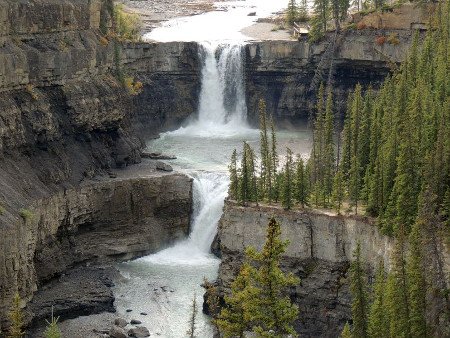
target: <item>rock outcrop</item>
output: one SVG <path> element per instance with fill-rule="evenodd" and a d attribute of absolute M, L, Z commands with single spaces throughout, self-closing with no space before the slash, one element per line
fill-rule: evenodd
<path fill-rule="evenodd" d="M 359 82 L 366 89 L 370 84 L 376 89 L 397 64 L 405 59 L 412 37 L 411 30 L 400 30 L 378 31 L 365 29 L 343 31 L 336 40 L 334 53 L 327 51 L 329 45 L 333 40 L 334 33 L 330 33 L 323 41 L 312 44 L 306 40 L 298 41 L 264 41 L 252 43 L 246 46 L 246 59 L 245 74 L 249 117 L 256 125 L 258 117 L 258 101 L 261 97 L 266 100 L 268 113 L 280 120 L 304 119 L 308 117 L 314 106 L 319 82 L 327 82 L 330 65 L 332 59 L 333 91 L 337 111 L 343 116 L 349 91 L 353 90 L 355 85 Z M 376 38 L 381 35 L 395 34 L 398 40 L 393 43 L 377 44 Z M 315 86 L 311 87 L 312 82 L 317 82 Z"/>
<path fill-rule="evenodd" d="M 297 275 L 302 280 L 299 286 L 290 289 L 290 297 L 299 307 L 299 318 L 295 324 L 296 331 L 303 337 L 336 337 L 347 321 L 351 320 L 351 299 L 349 291 L 348 270 L 353 252 L 358 242 L 362 245 L 361 255 L 368 273 L 370 283 L 374 274 L 374 270 L 382 259 L 387 268 L 391 267 L 389 260 L 395 243 L 391 238 L 381 235 L 370 219 L 354 216 L 334 216 L 307 209 L 303 210 L 286 211 L 278 207 L 261 206 L 241 207 L 231 201 L 227 201 L 224 208 L 224 213 L 219 223 L 219 229 L 214 246 L 216 251 L 220 251 L 222 260 L 219 270 L 218 283 L 222 292 L 227 293 L 230 285 L 242 262 L 245 248 L 250 245 L 260 250 L 265 241 L 265 233 L 269 218 L 273 216 L 281 223 L 282 239 L 288 239 L 290 243 L 282 260 L 282 268 Z M 447 276 L 450 270 L 450 251 L 443 249 L 442 260 Z"/>

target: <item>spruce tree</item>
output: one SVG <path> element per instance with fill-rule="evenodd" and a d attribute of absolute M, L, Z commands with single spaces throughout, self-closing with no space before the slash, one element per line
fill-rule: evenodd
<path fill-rule="evenodd" d="M 253 331 L 259 336 L 281 337 L 287 334 L 295 335 L 295 331 L 292 325 L 293 321 L 297 318 L 298 310 L 296 306 L 291 303 L 289 297 L 286 296 L 287 288 L 298 284 L 299 280 L 291 274 L 285 275 L 281 270 L 279 266 L 281 257 L 288 245 L 288 241 L 281 241 L 281 228 L 279 223 L 271 217 L 267 229 L 266 241 L 261 252 L 257 252 L 254 248 L 249 248 L 246 252 L 247 257 L 251 259 L 258 268 L 254 272 L 252 278 L 253 289 L 252 300 L 247 306 L 250 320 L 254 323 Z"/>
<path fill-rule="evenodd" d="M 368 319 L 368 337 L 373 338 L 390 338 L 389 331 L 389 320 L 386 305 L 385 292 L 386 294 L 386 273 L 385 273 L 383 261 L 381 260 L 378 267 L 375 280 L 373 294 L 373 300 L 370 309 Z"/>
<path fill-rule="evenodd" d="M 427 337 L 427 329 L 425 313 L 426 313 L 426 284 L 424 274 L 422 251 L 423 244 L 422 239 L 421 228 L 428 226 L 419 221 L 413 225 L 409 238 L 410 248 L 407 263 L 408 299 L 409 297 L 409 315 L 410 337 L 412 338 Z"/>
<path fill-rule="evenodd" d="M 289 0 L 287 10 L 286 18 L 286 22 L 291 25 L 293 25 L 299 14 L 298 6 L 297 5 L 296 0 Z"/>
<path fill-rule="evenodd" d="M 272 116 L 270 121 L 271 135 L 271 153 L 270 151 L 271 159 L 271 177 L 273 177 L 274 182 L 273 187 L 273 191 L 270 200 L 273 200 L 277 203 L 279 199 L 280 189 L 281 186 L 280 183 L 279 175 L 277 175 L 277 171 L 279 162 L 277 150 L 277 141 L 274 121 Z"/>
<path fill-rule="evenodd" d="M 247 205 L 247 204 L 251 197 L 251 178 L 248 167 L 248 161 L 247 157 L 248 153 L 246 150 L 247 148 L 247 144 L 244 140 L 243 147 L 243 151 L 241 163 L 241 177 L 239 181 L 240 185 L 240 189 L 239 200 L 242 206 L 243 205 Z"/>
<path fill-rule="evenodd" d="M 231 199 L 237 200 L 239 195 L 239 184 L 237 168 L 237 152 L 235 148 L 232 153 L 230 165 L 229 164 L 230 182 L 229 195 Z"/>
<path fill-rule="evenodd" d="M 307 175 L 303 159 L 300 156 L 297 161 L 296 168 L 296 181 L 295 198 L 298 204 L 299 202 L 303 208 L 304 208 L 307 203 L 308 192 L 308 188 Z"/>
<path fill-rule="evenodd" d="M 350 288 L 352 296 L 352 307 L 353 328 L 352 332 L 354 337 L 358 337 L 362 338 L 367 337 L 367 305 L 368 307 L 366 284 L 367 284 L 362 264 L 360 244 L 358 243 L 353 255 L 353 261 L 350 266 Z"/>
<path fill-rule="evenodd" d="M 253 268 L 248 263 L 244 263 L 241 267 L 238 275 L 231 284 L 231 295 L 224 297 L 225 303 L 225 307 L 223 307 L 216 321 L 218 327 L 221 334 L 226 338 L 236 337 L 243 338 L 245 331 L 251 329 L 251 323 L 249 319 L 249 315 L 246 309 L 248 303 L 252 301 L 252 287 L 250 283 L 253 272 Z"/>
<path fill-rule="evenodd" d="M 290 210 L 293 205 L 293 198 L 294 188 L 293 179 L 294 175 L 293 168 L 293 157 L 292 152 L 288 147 L 287 150 L 285 164 L 283 176 L 283 182 L 282 201 L 282 205 L 286 210 Z"/>
<path fill-rule="evenodd" d="M 333 182 L 332 199 L 333 206 L 337 213 L 340 214 L 341 209 L 345 194 L 344 189 L 343 174 L 341 169 L 339 168 L 334 178 Z"/>
<path fill-rule="evenodd" d="M 353 338 L 351 331 L 350 326 L 348 322 L 345 323 L 347 324 L 345 324 L 342 332 L 341 333 L 340 337 L 343 338 Z"/>
<path fill-rule="evenodd" d="M 261 187 L 261 198 L 270 200 L 272 196 L 272 164 L 269 146 L 268 133 L 267 128 L 266 105 L 262 98 L 259 102 L 259 111 L 260 133 L 260 145 L 261 167 L 260 175 Z"/>
<path fill-rule="evenodd" d="M 44 333 L 45 338 L 61 338 L 62 336 L 61 332 L 58 326 L 58 323 L 59 317 L 55 318 L 53 315 L 53 308 L 52 306 L 51 322 L 47 321 L 47 327 Z"/>
<path fill-rule="evenodd" d="M 16 293 L 13 299 L 12 306 L 9 314 L 9 318 L 11 325 L 9 331 L 8 338 L 22 338 L 26 332 L 23 331 L 24 323 L 24 317 L 21 306 L 21 299 L 18 293 Z"/>

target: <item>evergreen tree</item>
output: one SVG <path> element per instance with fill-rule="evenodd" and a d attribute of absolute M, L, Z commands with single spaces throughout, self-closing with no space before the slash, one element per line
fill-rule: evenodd
<path fill-rule="evenodd" d="M 260 145 L 261 167 L 260 179 L 261 183 L 261 197 L 262 199 L 266 198 L 270 201 L 273 194 L 272 191 L 272 163 L 269 146 L 267 127 L 266 106 L 265 102 L 261 99 L 259 102 L 259 110 L 260 132 Z"/>
<path fill-rule="evenodd" d="M 293 195 L 294 191 L 293 176 L 294 176 L 293 169 L 293 163 L 292 152 L 288 147 L 287 149 L 286 160 L 284 169 L 283 178 L 283 186 L 282 201 L 282 205 L 285 209 L 290 210 L 293 205 Z"/>
<path fill-rule="evenodd" d="M 237 200 L 239 195 L 239 184 L 237 168 L 237 152 L 235 148 L 232 153 L 230 165 L 229 164 L 230 182 L 229 195 L 231 199 Z"/>
<path fill-rule="evenodd" d="M 351 165 L 349 173 L 349 184 L 348 188 L 351 205 L 355 207 L 355 212 L 357 215 L 358 211 L 358 204 L 360 193 L 360 184 L 361 178 L 360 176 L 361 168 L 358 157 L 357 156 L 353 156 L 352 158 Z"/>
<path fill-rule="evenodd" d="M 308 188 L 307 175 L 303 159 L 300 156 L 297 161 L 296 170 L 296 182 L 295 197 L 297 202 L 301 204 L 302 208 L 303 206 L 304 208 L 307 203 L 308 192 Z"/>
<path fill-rule="evenodd" d="M 251 175 L 249 172 L 247 154 L 248 156 L 248 152 L 246 151 L 247 147 L 247 144 L 244 140 L 243 147 L 243 153 L 241 163 L 241 177 L 239 181 L 240 185 L 240 196 L 239 200 L 242 205 L 247 205 L 247 204 L 251 197 Z"/>
<path fill-rule="evenodd" d="M 340 213 L 343 201 L 345 194 L 344 189 L 343 174 L 341 169 L 339 168 L 335 176 L 334 177 L 332 195 L 332 200 L 334 208 L 337 212 L 339 215 Z"/>
<path fill-rule="evenodd" d="M 47 321 L 47 325 L 48 325 L 44 333 L 45 338 L 61 338 L 62 336 L 61 332 L 58 326 L 58 323 L 59 317 L 57 318 L 56 319 L 53 315 L 53 306 L 52 309 L 51 322 Z"/>
<path fill-rule="evenodd" d="M 255 155 L 253 150 L 249 145 L 248 143 L 245 143 L 244 148 L 244 152 L 247 152 L 246 153 L 248 180 L 250 184 L 249 196 L 249 200 L 258 203 L 258 197 L 257 180 L 255 166 Z"/>
<path fill-rule="evenodd" d="M 246 310 L 247 304 L 252 301 L 252 288 L 250 283 L 253 272 L 253 268 L 248 263 L 244 263 L 241 267 L 239 273 L 231 285 L 231 296 L 224 296 L 225 306 L 221 311 L 216 321 L 218 327 L 221 334 L 226 338 L 237 337 L 244 338 L 244 332 L 250 329 L 251 325 L 248 312 Z"/>
<path fill-rule="evenodd" d="M 272 116 L 271 119 L 270 123 L 271 133 L 271 151 L 270 156 L 271 154 L 271 177 L 273 177 L 274 181 L 273 192 L 273 196 L 269 199 L 271 200 L 275 200 L 273 201 L 278 202 L 279 198 L 280 188 L 280 186 L 281 188 L 279 175 L 277 175 L 277 171 L 279 162 L 277 150 L 277 143 L 274 120 Z"/>
<path fill-rule="evenodd" d="M 266 241 L 261 252 L 257 252 L 254 248 L 248 248 L 246 254 L 255 264 L 258 268 L 254 272 L 252 278 L 252 283 L 254 287 L 252 295 L 252 301 L 247 304 L 250 319 L 254 324 L 253 330 L 258 336 L 267 337 L 281 337 L 287 334 L 295 335 L 295 331 L 292 326 L 292 322 L 297 318 L 298 310 L 296 306 L 291 303 L 289 297 L 285 296 L 288 287 L 297 285 L 300 281 L 291 274 L 285 275 L 281 270 L 279 266 L 281 257 L 288 245 L 288 241 L 282 241 L 280 224 L 273 218 L 269 222 L 267 230 Z"/>
<path fill-rule="evenodd" d="M 299 10 L 297 5 L 296 0 L 289 0 L 287 10 L 286 18 L 286 22 L 291 25 L 293 25 L 299 14 Z"/>
<path fill-rule="evenodd" d="M 407 270 L 409 298 L 409 315 L 410 337 L 412 338 L 427 337 L 427 328 L 425 315 L 426 311 L 426 282 L 423 274 L 422 241 L 421 228 L 427 225 L 420 222 L 414 223 L 409 239 L 410 247 L 407 265 Z"/>
<path fill-rule="evenodd" d="M 20 338 L 24 336 L 25 332 L 23 331 L 24 323 L 24 316 L 21 307 L 21 299 L 18 293 L 16 293 L 13 299 L 11 310 L 9 314 L 9 318 L 11 325 L 9 331 L 8 338 Z"/>
<path fill-rule="evenodd" d="M 314 0 L 314 5 L 313 3 L 315 19 L 314 24 L 314 28 L 320 33 L 318 34 L 324 35 L 327 30 L 327 23 L 329 16 L 329 0 Z"/>
<path fill-rule="evenodd" d="M 350 288 L 352 296 L 352 300 L 353 336 L 361 338 L 367 337 L 367 307 L 368 303 L 367 299 L 366 282 L 361 260 L 361 253 L 360 244 L 358 243 L 353 255 L 354 259 L 350 267 Z"/>
<path fill-rule="evenodd" d="M 196 298 L 196 294 L 194 292 L 194 294 L 191 307 L 191 312 L 189 322 L 189 328 L 186 333 L 190 338 L 195 338 L 196 336 L 196 332 L 197 326 L 196 328 L 197 323 L 197 319 L 196 319 L 198 311 Z"/>
<path fill-rule="evenodd" d="M 389 331 L 389 320 L 388 315 L 386 309 L 385 291 L 386 287 L 386 273 L 385 273 L 383 261 L 381 260 L 377 270 L 374 288 L 373 302 L 371 303 L 368 319 L 368 337 L 373 338 L 390 338 Z"/>
<path fill-rule="evenodd" d="M 353 338 L 352 335 L 349 323 L 347 321 L 346 324 L 345 324 L 342 332 L 340 336 L 342 338 Z"/>

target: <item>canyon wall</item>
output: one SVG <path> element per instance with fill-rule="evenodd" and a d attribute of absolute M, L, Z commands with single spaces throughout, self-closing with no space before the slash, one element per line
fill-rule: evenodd
<path fill-rule="evenodd" d="M 246 46 L 246 82 L 249 119 L 255 124 L 258 118 L 257 105 L 258 100 L 262 98 L 266 100 L 268 113 L 281 120 L 306 119 L 314 107 L 316 93 L 320 82 L 327 82 L 330 66 L 332 63 L 332 85 L 336 111 L 344 116 L 348 94 L 358 82 L 366 89 L 370 84 L 376 89 L 388 74 L 405 58 L 412 39 L 412 34 L 410 30 L 396 30 L 376 31 L 369 29 L 344 31 L 336 38 L 335 49 L 327 51 L 329 44 L 335 39 L 332 32 L 323 41 L 312 44 L 308 42 L 306 38 L 300 41 L 264 41 L 252 43 Z M 378 36 L 388 36 L 393 34 L 398 39 L 393 43 L 377 44 L 376 40 Z M 321 75 L 313 81 L 316 73 Z M 316 86 L 310 87 L 314 81 Z"/>
<path fill-rule="evenodd" d="M 243 253 L 248 245 L 261 250 L 266 238 L 266 231 L 269 218 L 273 216 L 281 225 L 282 239 L 290 241 L 282 260 L 282 268 L 300 277 L 300 285 L 290 289 L 290 297 L 299 307 L 299 316 L 294 326 L 301 337 L 336 337 L 346 322 L 351 320 L 351 296 L 349 291 L 348 268 L 353 259 L 352 254 L 358 242 L 362 245 L 361 256 L 368 274 L 368 285 L 372 282 L 375 269 L 381 260 L 390 269 L 390 258 L 394 245 L 393 239 L 380 234 L 373 221 L 365 217 L 328 215 L 309 209 L 286 211 L 279 207 L 269 206 L 260 206 L 242 207 L 231 201 L 226 201 L 213 251 L 220 254 L 222 259 L 218 281 L 222 291 L 226 293 L 243 260 Z M 442 260 L 447 279 L 450 271 L 450 251 L 441 243 Z"/>

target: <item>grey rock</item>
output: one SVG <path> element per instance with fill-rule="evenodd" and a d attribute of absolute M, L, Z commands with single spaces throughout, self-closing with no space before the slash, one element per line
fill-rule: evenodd
<path fill-rule="evenodd" d="M 126 311 L 127 313 L 132 312 L 132 309 L 126 309 Z"/>
<path fill-rule="evenodd" d="M 132 319 L 131 318 L 130 324 L 134 325 L 138 325 L 142 323 L 140 320 Z"/>
<path fill-rule="evenodd" d="M 141 153 L 141 157 L 143 158 L 147 158 L 161 160 L 172 160 L 178 158 L 174 155 L 163 154 L 159 152 L 150 153 L 145 151 Z"/>
<path fill-rule="evenodd" d="M 127 335 L 124 329 L 118 326 L 113 326 L 109 332 L 109 336 L 112 338 L 127 338 Z"/>
<path fill-rule="evenodd" d="M 251 12 L 246 16 L 256 16 L 256 12 Z"/>
<path fill-rule="evenodd" d="M 145 312 L 141 312 L 140 314 L 144 316 L 145 316 L 149 315 Z"/>
<path fill-rule="evenodd" d="M 131 328 L 133 329 L 128 330 L 128 334 L 130 337 L 141 338 L 149 337 L 150 335 L 150 334 L 149 330 L 145 327 L 141 326 L 142 327 Z"/>
<path fill-rule="evenodd" d="M 174 170 L 173 169 L 170 165 L 165 163 L 161 161 L 157 161 L 156 164 L 156 169 L 162 171 L 170 172 Z"/>
<path fill-rule="evenodd" d="M 127 326 L 128 324 L 128 323 L 125 319 L 121 318 L 116 318 L 114 322 L 115 325 L 123 328 Z"/>

